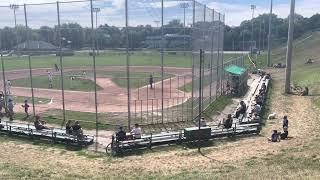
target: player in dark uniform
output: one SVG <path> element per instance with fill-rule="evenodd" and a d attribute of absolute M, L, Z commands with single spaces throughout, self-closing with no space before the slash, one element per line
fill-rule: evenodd
<path fill-rule="evenodd" d="M 152 74 L 150 74 L 149 81 L 150 88 L 153 89 L 153 84 L 154 82 Z"/>

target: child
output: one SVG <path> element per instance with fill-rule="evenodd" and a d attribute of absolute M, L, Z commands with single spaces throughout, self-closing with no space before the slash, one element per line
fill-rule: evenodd
<path fill-rule="evenodd" d="M 30 106 L 29 107 L 28 100 L 25 100 L 24 103 L 25 104 L 21 106 L 23 107 L 26 114 L 26 117 L 30 117 L 29 116 L 28 110 Z"/>

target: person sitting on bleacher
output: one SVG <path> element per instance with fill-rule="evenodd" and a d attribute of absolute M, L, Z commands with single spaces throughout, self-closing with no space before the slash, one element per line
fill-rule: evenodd
<path fill-rule="evenodd" d="M 278 134 L 277 130 L 273 130 L 273 135 L 272 133 L 271 138 L 268 138 L 268 141 L 275 142 L 280 142 L 279 133 Z"/>
<path fill-rule="evenodd" d="M 253 122 L 260 122 L 260 118 L 259 114 L 255 113 L 253 118 L 252 119 Z"/>
<path fill-rule="evenodd" d="M 116 134 L 116 140 L 119 141 L 125 141 L 126 139 L 126 132 L 124 131 L 122 125 L 121 127 L 120 125 L 119 130 Z"/>
<path fill-rule="evenodd" d="M 241 101 L 240 104 L 240 108 L 236 111 L 235 118 L 239 118 L 240 115 L 242 114 L 242 115 L 246 113 L 247 107 L 245 103 L 243 102 L 245 101 Z"/>
<path fill-rule="evenodd" d="M 36 129 L 37 130 L 50 129 L 48 127 L 43 124 L 47 123 L 45 121 L 41 121 L 40 118 L 40 116 L 36 115 L 35 118 L 34 125 Z"/>
<path fill-rule="evenodd" d="M 262 106 L 263 102 L 262 96 L 260 95 L 256 95 L 255 100 L 258 105 L 260 105 L 260 108 Z"/>
<path fill-rule="evenodd" d="M 232 127 L 233 121 L 232 115 L 230 114 L 229 113 L 226 120 L 224 120 L 223 124 L 224 128 L 228 129 Z"/>
<path fill-rule="evenodd" d="M 206 127 L 207 125 L 206 121 L 205 120 L 203 116 L 200 120 L 200 127 Z"/>
<path fill-rule="evenodd" d="M 262 90 L 265 91 L 266 91 L 267 88 L 265 83 L 263 83 L 261 87 Z"/>
<path fill-rule="evenodd" d="M 254 107 L 253 112 L 257 114 L 260 114 L 261 110 L 261 106 L 257 103 Z"/>
<path fill-rule="evenodd" d="M 78 136 L 78 137 L 82 137 L 83 133 L 82 127 L 81 126 L 79 122 L 80 121 L 76 121 L 74 124 L 73 126 L 72 124 L 72 134 Z"/>
<path fill-rule="evenodd" d="M 141 139 L 142 131 L 140 127 L 139 128 L 139 124 L 135 124 L 135 127 L 130 131 L 132 132 L 130 132 L 134 139 Z"/>
<path fill-rule="evenodd" d="M 72 122 L 70 119 L 66 124 L 66 134 L 72 134 Z"/>

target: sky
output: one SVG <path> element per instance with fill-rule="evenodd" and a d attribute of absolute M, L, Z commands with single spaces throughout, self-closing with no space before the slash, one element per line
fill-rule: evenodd
<path fill-rule="evenodd" d="M 199 2 L 207 5 L 207 7 L 211 8 L 225 15 L 226 24 L 232 26 L 237 26 L 244 20 L 252 19 L 252 12 L 249 5 L 253 4 L 257 6 L 254 16 L 265 13 L 269 13 L 270 0 L 196 0 Z M 161 0 L 128 0 L 129 2 L 128 9 L 129 7 L 129 25 L 148 24 L 155 26 L 159 25 L 159 21 L 161 20 Z M 124 0 L 99 0 L 94 2 L 94 7 L 102 8 L 99 14 L 98 24 L 107 24 L 121 27 L 125 26 Z M 86 2 L 71 3 L 73 4 L 66 3 L 60 4 L 61 22 L 66 23 L 76 22 L 89 27 L 91 22 L 90 13 L 90 4 Z M 28 22 L 30 27 L 39 27 L 43 25 L 53 26 L 57 23 L 56 4 L 48 4 L 40 6 L 37 5 L 27 6 Z M 309 17 L 317 13 L 320 13 L 320 0 L 296 0 L 296 13 Z M 164 3 L 165 10 L 164 11 L 165 16 L 164 19 L 165 23 L 173 19 L 179 19 L 183 21 L 184 14 L 183 10 L 180 6 L 181 2 L 165 0 Z M 274 13 L 283 18 L 289 16 L 290 0 L 274 0 Z M 0 27 L 7 26 L 12 26 L 14 23 L 13 11 L 6 7 L 0 7 Z M 10 4 L 31 4 L 55 2 L 57 0 L 0 0 L 0 6 L 6 6 Z M 192 21 L 192 6 L 190 1 L 186 12 L 186 26 L 190 25 Z M 22 5 L 17 11 L 16 15 L 18 24 L 24 24 L 24 11 Z M 202 6 L 197 6 L 196 17 L 197 20 L 202 20 L 203 15 L 201 10 Z M 209 19 L 213 17 L 208 15 L 212 11 L 208 11 L 206 19 Z M 63 1 L 73 1 L 71 0 L 60 0 Z M 214 18 L 219 17 L 215 15 Z"/>

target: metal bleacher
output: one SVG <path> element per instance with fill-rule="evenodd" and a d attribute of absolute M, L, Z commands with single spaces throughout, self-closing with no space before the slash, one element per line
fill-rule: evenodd
<path fill-rule="evenodd" d="M 62 129 L 54 129 L 56 128 L 51 129 L 37 130 L 33 125 L 8 121 L 2 122 L 4 121 L 0 122 L 0 133 L 2 134 L 13 135 L 17 136 L 28 137 L 32 139 L 46 140 L 51 142 L 54 143 L 61 143 L 69 145 L 78 146 L 87 146 L 94 143 L 94 136 L 84 135 L 80 136 L 72 135 L 66 133 L 66 130 Z"/>
<path fill-rule="evenodd" d="M 210 139 L 227 137 L 234 136 L 238 136 L 252 134 L 259 134 L 261 129 L 261 122 L 252 122 L 252 109 L 255 104 L 255 97 L 259 92 L 263 83 L 265 83 L 268 90 L 270 82 L 270 78 L 269 80 L 266 75 L 255 80 L 252 85 L 247 96 L 243 99 L 246 103 L 248 107 L 246 113 L 237 119 L 234 119 L 232 127 L 228 129 L 218 125 L 214 126 L 210 126 L 211 130 L 211 135 Z M 115 136 L 112 137 L 112 141 L 106 148 L 107 153 L 117 154 L 138 149 L 142 149 L 151 148 L 155 146 L 167 145 L 169 144 L 187 142 L 183 131 L 178 131 L 176 132 L 172 132 L 156 134 L 144 135 L 140 139 L 121 141 L 117 141 Z"/>

